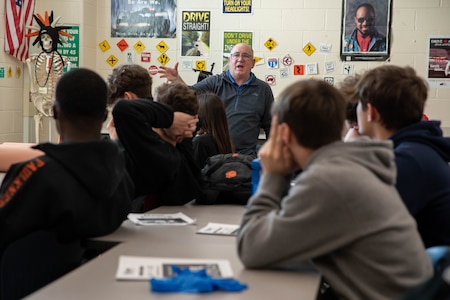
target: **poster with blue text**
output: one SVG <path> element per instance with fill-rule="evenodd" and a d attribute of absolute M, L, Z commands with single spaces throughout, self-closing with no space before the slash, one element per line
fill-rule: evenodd
<path fill-rule="evenodd" d="M 182 21 L 181 44 L 181 56 L 209 56 L 210 52 L 210 11 L 182 11 Z"/>

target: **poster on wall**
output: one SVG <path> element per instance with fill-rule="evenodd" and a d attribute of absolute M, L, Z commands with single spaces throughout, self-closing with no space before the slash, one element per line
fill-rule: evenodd
<path fill-rule="evenodd" d="M 234 45 L 241 43 L 244 43 L 249 45 L 253 47 L 252 44 L 253 36 L 253 32 L 243 32 L 229 31 L 225 31 L 223 35 L 223 70 L 226 70 L 228 67 L 228 58 Z"/>
<path fill-rule="evenodd" d="M 392 0 L 343 0 L 341 31 L 341 61 L 384 61 L 388 59 L 390 54 L 391 9 L 392 7 Z"/>
<path fill-rule="evenodd" d="M 435 88 L 450 88 L 450 36 L 435 36 L 429 38 L 428 45 L 428 60 L 427 64 L 428 68 L 427 73 L 427 79 L 430 87 Z"/>
<path fill-rule="evenodd" d="M 79 68 L 79 39 L 80 33 L 79 35 L 80 30 L 78 25 L 69 25 L 72 27 L 64 30 L 73 37 L 67 39 L 67 40 L 63 41 L 63 44 L 58 46 L 58 50 L 62 56 L 67 57 L 68 62 L 70 62 L 70 68 Z M 64 71 L 67 72 L 67 63 Z"/>
<path fill-rule="evenodd" d="M 210 11 L 182 11 L 182 16 L 181 49 L 181 56 L 209 56 L 210 52 Z"/>
<path fill-rule="evenodd" d="M 111 37 L 128 37 L 159 38 L 176 38 L 176 16 L 177 0 L 111 0 Z"/>
<path fill-rule="evenodd" d="M 223 0 L 222 11 L 225 14 L 252 14 L 252 0 Z"/>

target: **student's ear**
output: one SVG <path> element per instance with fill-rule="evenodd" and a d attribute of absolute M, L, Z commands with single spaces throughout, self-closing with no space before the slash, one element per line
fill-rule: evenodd
<path fill-rule="evenodd" d="M 132 99 L 130 97 L 130 93 L 129 92 L 125 92 L 123 96 L 124 99 Z"/>
<path fill-rule="evenodd" d="M 285 144 L 288 144 L 292 142 L 292 132 L 290 127 L 285 123 L 281 123 L 280 125 L 279 123 L 279 134 L 282 140 Z"/>
<path fill-rule="evenodd" d="M 124 93 L 124 98 L 128 100 L 133 99 L 139 98 L 135 93 L 128 91 Z"/>
<path fill-rule="evenodd" d="M 369 103 L 367 105 L 367 121 L 370 122 L 375 122 L 379 120 L 380 120 L 380 116 L 378 110 Z"/>

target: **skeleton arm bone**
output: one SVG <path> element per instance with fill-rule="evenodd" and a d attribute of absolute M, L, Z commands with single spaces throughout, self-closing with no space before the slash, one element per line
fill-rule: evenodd
<path fill-rule="evenodd" d="M 33 70 L 37 55 L 35 54 L 31 54 L 26 60 L 30 81 L 30 90 L 32 93 L 36 93 L 35 80 Z"/>

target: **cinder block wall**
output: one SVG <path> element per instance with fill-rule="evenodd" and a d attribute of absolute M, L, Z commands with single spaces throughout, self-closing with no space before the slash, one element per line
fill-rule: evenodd
<path fill-rule="evenodd" d="M 289 78 L 280 78 L 279 69 L 271 70 L 264 65 L 256 66 L 253 71 L 259 78 L 264 79 L 266 75 L 276 75 L 276 85 L 272 87 L 275 97 L 288 85 L 296 80 L 313 78 L 322 79 L 326 76 L 333 76 L 335 84 L 345 77 L 342 71 L 343 63 L 339 57 L 342 11 L 342 1 L 338 0 L 253 0 L 253 14 L 249 15 L 222 14 L 222 0 L 178 0 L 177 12 L 178 20 L 176 38 L 125 38 L 129 45 L 128 50 L 133 50 L 133 45 L 139 40 L 145 44 L 145 51 L 151 51 L 151 62 L 142 64 L 136 51 L 135 62 L 147 67 L 161 64 L 156 60 L 160 53 L 156 49 L 156 45 L 163 40 L 169 48 L 166 53 L 170 60 L 167 66 L 173 66 L 175 62 L 190 59 L 195 64 L 195 58 L 180 57 L 181 11 L 186 10 L 206 10 L 211 12 L 211 55 L 205 58 L 208 71 L 211 64 L 215 62 L 214 73 L 222 72 L 223 31 L 253 31 L 253 49 L 265 57 L 276 57 L 280 59 L 288 53 L 294 60 L 295 64 L 317 63 L 318 75 L 294 76 L 291 66 Z M 385 62 L 351 62 L 355 73 L 383 64 L 410 65 L 425 78 L 427 74 L 427 43 L 430 36 L 450 36 L 450 0 L 394 0 L 392 12 L 392 44 L 390 60 Z M 115 44 L 122 38 L 110 38 L 111 16 L 111 0 L 38 0 L 36 6 L 36 12 L 42 14 L 53 9 L 55 16 L 60 16 L 63 23 L 80 25 L 80 66 L 94 69 L 106 78 L 112 68 L 106 61 L 111 54 L 120 59 L 118 64 L 126 63 L 125 53 L 120 51 Z M 0 67 L 11 68 L 15 72 L 19 66 L 23 73 L 19 78 L 15 74 L 10 78 L 0 78 L 0 141 L 34 141 L 34 124 L 32 120 L 34 109 L 28 100 L 29 80 L 24 66 L 4 53 L 0 51 Z M 445 134 L 450 136 L 450 88 L 432 88 L 429 92 L 429 98 L 425 112 L 433 119 L 441 120 Z M 301 50 L 308 42 L 318 49 L 324 43 L 332 45 L 331 54 L 322 54 L 317 51 L 309 57 Z M 190 70 L 183 70 L 179 71 L 188 84 L 196 83 L 198 74 Z M 334 61 L 337 67 L 334 72 L 325 74 L 324 63 Z M 265 48 L 264 43 L 270 37 L 279 44 L 271 51 Z M 112 48 L 102 53 L 98 45 L 106 39 Z M 154 88 L 164 81 L 157 74 L 154 78 Z M 0 26 L 0 43 L 4 43 L 4 26 Z M 44 128 L 41 139 L 53 139 Z M 2 3 L 0 10 L 1 19 L 4 20 L 4 6 Z"/>

